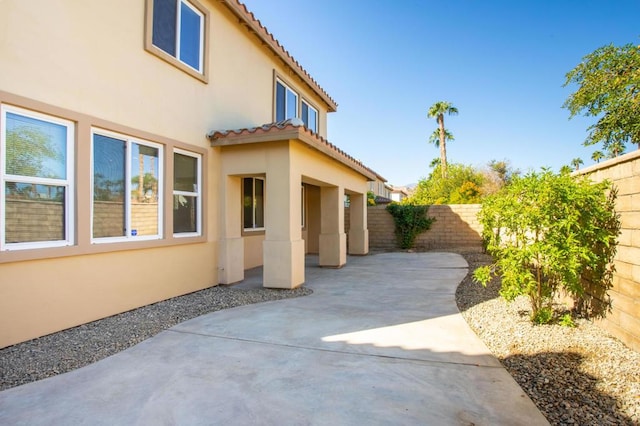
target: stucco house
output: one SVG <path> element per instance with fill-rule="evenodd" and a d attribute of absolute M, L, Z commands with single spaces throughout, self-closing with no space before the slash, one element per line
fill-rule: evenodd
<path fill-rule="evenodd" d="M 43 1 L 3 0 L 0 6 L 0 157 L 0 348 L 155 302 L 220 284 L 242 281 L 246 269 L 262 265 L 265 287 L 294 288 L 305 282 L 304 258 L 306 253 L 318 253 L 320 266 L 341 267 L 349 254 L 368 254 L 366 198 L 368 183 L 379 175 L 327 141 L 327 114 L 336 111 L 338 105 L 238 0 L 175 0 Z M 350 196 L 348 236 L 344 229 L 344 195 Z"/>

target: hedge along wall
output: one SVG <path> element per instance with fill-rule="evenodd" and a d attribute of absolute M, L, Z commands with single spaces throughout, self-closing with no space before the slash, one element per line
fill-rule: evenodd
<path fill-rule="evenodd" d="M 416 238 L 415 250 L 462 249 L 476 251 L 482 251 L 481 226 L 476 218 L 481 206 L 478 204 L 461 204 L 459 205 L 433 205 L 429 207 L 428 216 L 437 218 L 430 229 Z M 386 205 L 368 206 L 369 249 L 373 251 L 389 251 L 398 249 L 395 234 L 395 225 L 393 217 L 386 210 Z"/>
<path fill-rule="evenodd" d="M 599 321 L 599 325 L 614 335 L 634 350 L 640 351 L 640 150 L 589 167 L 574 173 L 578 175 L 585 175 L 597 183 L 607 179 L 612 182 L 618 191 L 616 205 L 616 211 L 620 215 L 621 227 L 621 234 L 618 239 L 617 254 L 614 261 L 616 269 L 610 294 L 612 298 L 613 310 L 604 320 Z"/>

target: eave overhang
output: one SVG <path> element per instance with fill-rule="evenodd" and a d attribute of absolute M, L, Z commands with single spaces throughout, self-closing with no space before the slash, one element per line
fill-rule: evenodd
<path fill-rule="evenodd" d="M 284 65 L 288 67 L 315 93 L 321 98 L 326 105 L 329 112 L 335 112 L 337 109 L 337 104 L 328 94 L 292 56 L 279 42 L 244 5 L 238 0 L 218 0 L 224 5 L 238 18 L 240 24 L 246 27 L 249 32 L 254 34 L 261 42 L 265 46 L 281 59 Z"/>
<path fill-rule="evenodd" d="M 365 177 L 370 181 L 374 181 L 381 176 L 367 167 L 360 161 L 354 158 L 315 133 L 309 130 L 298 120 L 292 119 L 281 122 L 268 124 L 263 126 L 236 130 L 213 131 L 206 135 L 211 142 L 211 147 L 223 147 L 252 144 L 256 144 L 286 140 L 296 140 L 344 165 Z"/>

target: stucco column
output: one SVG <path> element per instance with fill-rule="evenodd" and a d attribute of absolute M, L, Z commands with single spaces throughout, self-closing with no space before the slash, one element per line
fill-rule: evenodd
<path fill-rule="evenodd" d="M 356 255 L 366 255 L 369 250 L 367 218 L 367 197 L 362 194 L 350 194 L 350 218 L 349 241 L 349 254 Z"/>
<path fill-rule="evenodd" d="M 344 190 L 340 187 L 321 187 L 321 229 L 319 239 L 319 262 L 320 266 L 333 267 L 342 267 L 346 262 L 346 235 L 344 232 Z"/>
<path fill-rule="evenodd" d="M 221 233 L 219 255 L 219 280 L 221 284 L 230 284 L 244 280 L 244 241 L 241 234 L 242 225 L 241 220 L 241 216 L 238 211 L 241 201 L 241 178 L 237 177 L 227 176 L 223 178 L 221 197 L 222 201 L 221 216 Z"/>
<path fill-rule="evenodd" d="M 263 286 L 271 288 L 295 288 L 304 283 L 305 275 L 305 245 L 301 233 L 301 176 L 292 171 L 289 165 L 289 156 L 280 154 L 277 158 L 273 152 L 274 156 L 270 158 L 265 183 L 266 188 L 265 205 L 265 239 L 263 243 Z"/>

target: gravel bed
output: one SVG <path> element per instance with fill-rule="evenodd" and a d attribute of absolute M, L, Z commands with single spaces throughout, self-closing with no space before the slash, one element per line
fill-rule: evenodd
<path fill-rule="evenodd" d="M 530 306 L 528 298 L 520 297 L 510 304 L 506 302 L 498 295 L 499 279 L 485 288 L 473 281 L 470 275 L 474 268 L 491 262 L 490 255 L 474 253 L 461 253 L 470 265 L 470 272 L 457 289 L 456 296 L 458 307 L 467 322 L 530 397 L 552 425 L 640 425 L 640 353 L 633 351 L 589 321 L 578 319 L 575 328 L 558 325 L 532 325 L 529 320 Z"/>
<path fill-rule="evenodd" d="M 204 314 L 228 308 L 262 302 L 296 297 L 311 294 L 313 290 L 303 287 L 294 290 L 258 289 L 244 290 L 226 286 L 217 286 L 136 309 L 5 348 L 0 349 L 0 391 L 70 371 L 95 362 L 121 351 L 155 335 L 160 332 L 177 324 Z"/>

